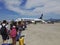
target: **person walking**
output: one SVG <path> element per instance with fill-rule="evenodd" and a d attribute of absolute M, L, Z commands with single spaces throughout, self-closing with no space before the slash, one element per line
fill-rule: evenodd
<path fill-rule="evenodd" d="M 8 36 L 6 25 L 6 21 L 4 20 L 0 26 L 0 32 L 2 37 L 3 43 L 7 40 Z"/>
<path fill-rule="evenodd" d="M 20 36 L 21 38 L 22 26 L 20 21 L 19 21 L 17 26 L 18 32 L 17 30 L 17 35 L 16 40 L 19 41 Z"/>
<path fill-rule="evenodd" d="M 16 27 L 17 26 L 13 25 L 11 30 L 10 31 L 10 36 L 12 39 L 12 45 L 16 45 L 16 36 L 17 34 Z"/>

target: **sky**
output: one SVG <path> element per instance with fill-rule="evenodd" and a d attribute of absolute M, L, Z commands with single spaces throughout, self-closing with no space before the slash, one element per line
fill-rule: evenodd
<path fill-rule="evenodd" d="M 39 18 L 43 12 L 43 19 L 50 19 L 48 18 L 60 19 L 60 0 L 0 0 L 0 20 L 8 19 L 8 20 L 12 19 L 21 18 Z"/>

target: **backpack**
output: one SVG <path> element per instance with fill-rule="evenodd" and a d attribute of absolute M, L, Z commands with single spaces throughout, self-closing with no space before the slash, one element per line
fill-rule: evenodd
<path fill-rule="evenodd" d="M 1 35 L 6 35 L 7 34 L 7 30 L 5 26 L 2 26 L 0 32 L 1 30 Z"/>
<path fill-rule="evenodd" d="M 13 37 L 11 38 L 16 37 L 17 33 L 16 29 L 14 28 L 13 27 L 11 31 L 10 29 L 10 36 Z"/>

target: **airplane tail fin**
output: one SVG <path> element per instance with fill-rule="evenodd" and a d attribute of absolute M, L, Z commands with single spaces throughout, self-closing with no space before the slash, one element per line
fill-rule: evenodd
<path fill-rule="evenodd" d="M 43 18 L 43 14 L 42 13 L 39 19 L 42 19 Z"/>

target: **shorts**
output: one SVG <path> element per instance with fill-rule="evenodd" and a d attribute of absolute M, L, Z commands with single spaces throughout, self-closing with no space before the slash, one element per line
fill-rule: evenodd
<path fill-rule="evenodd" d="M 2 39 L 5 40 L 8 38 L 8 35 L 2 35 Z"/>

